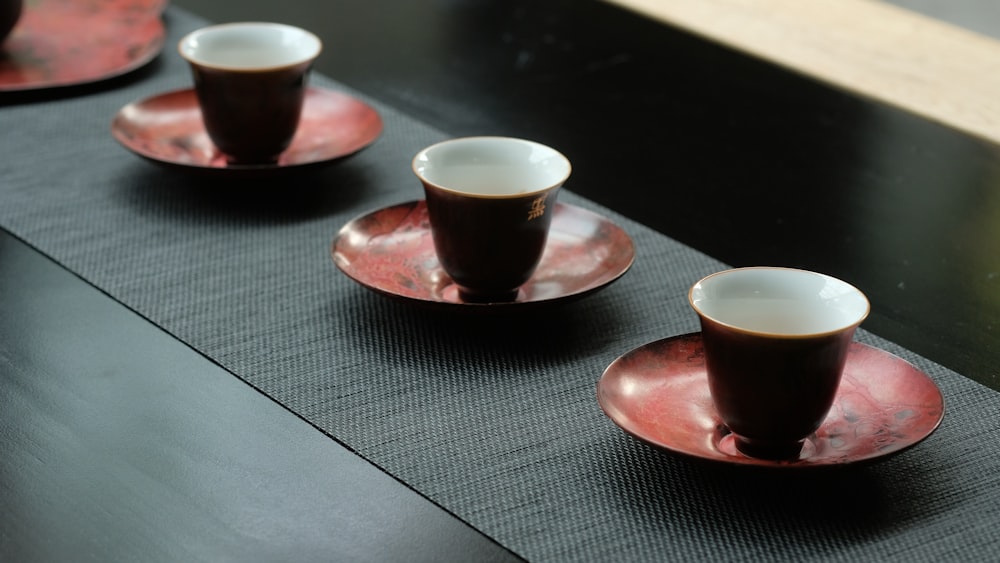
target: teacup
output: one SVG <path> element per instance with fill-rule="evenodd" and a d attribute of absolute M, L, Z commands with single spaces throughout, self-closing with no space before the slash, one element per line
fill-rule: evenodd
<path fill-rule="evenodd" d="M 423 149 L 412 159 L 413 170 L 423 184 L 434 246 L 441 266 L 456 284 L 460 298 L 468 302 L 502 302 L 515 300 L 520 287 L 532 276 L 543 254 L 559 189 L 570 175 L 571 167 L 569 160 L 556 150 L 533 141 L 506 137 L 468 137 L 445 141 Z"/>
<path fill-rule="evenodd" d="M 824 274 L 788 268 L 753 267 L 728 270 L 704 277 L 689 290 L 689 302 L 699 316 L 710 392 L 719 415 L 734 436 L 737 449 L 747 456 L 770 459 L 793 459 L 798 457 L 805 439 L 819 428 L 833 404 L 855 330 L 869 314 L 870 306 L 864 294 L 852 285 Z"/>
<path fill-rule="evenodd" d="M 180 54 L 189 62 L 206 131 L 215 145 L 233 164 L 274 163 L 290 144 L 298 127 L 304 101 L 309 73 L 322 48 L 320 39 L 306 30 L 284 24 L 247 22 L 209 26 L 188 34 L 179 43 Z"/>
<path fill-rule="evenodd" d="M 2 44 L 16 25 L 21 16 L 23 8 L 23 0 L 0 0 L 0 44 Z"/>

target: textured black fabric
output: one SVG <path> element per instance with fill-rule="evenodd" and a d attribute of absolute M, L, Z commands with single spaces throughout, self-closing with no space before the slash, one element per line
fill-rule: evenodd
<path fill-rule="evenodd" d="M 349 219 L 378 207 L 422 197 L 409 166 L 413 153 L 447 135 L 371 100 L 386 121 L 385 135 L 370 149 L 319 174 L 251 183 L 196 176 L 154 166 L 121 148 L 109 135 L 109 120 L 125 103 L 191 84 L 187 69 L 171 47 L 181 35 L 205 22 L 174 8 L 166 13 L 171 37 L 158 61 L 137 75 L 67 96 L 43 95 L 0 109 L 0 223 L 11 231 L 512 550 L 532 560 L 885 560 L 910 561 L 1000 559 L 1000 397 L 997 393 L 865 332 L 858 336 L 914 362 L 937 381 L 946 397 L 947 415 L 942 427 L 923 444 L 886 462 L 868 467 L 779 475 L 740 468 L 706 467 L 654 450 L 626 436 L 599 411 L 594 388 L 603 369 L 620 354 L 654 339 L 696 330 L 697 321 L 685 302 L 690 283 L 724 265 L 572 194 L 573 186 L 586 184 L 587 177 L 572 177 L 560 199 L 609 215 L 632 235 L 638 250 L 633 270 L 606 290 L 567 307 L 533 316 L 512 315 L 496 318 L 453 316 L 390 302 L 355 285 L 333 266 L 329 250 L 334 233 Z M 313 84 L 346 89 L 319 75 Z"/>

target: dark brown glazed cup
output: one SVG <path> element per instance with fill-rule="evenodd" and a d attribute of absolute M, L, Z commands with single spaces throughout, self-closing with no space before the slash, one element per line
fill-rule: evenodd
<path fill-rule="evenodd" d="M 180 41 L 179 51 L 190 65 L 206 131 L 218 149 L 234 164 L 258 164 L 275 162 L 291 143 L 299 124 L 310 70 L 322 47 L 319 38 L 305 30 L 281 24 L 252 22 L 216 25 L 196 30 Z"/>
<path fill-rule="evenodd" d="M 21 15 L 23 8 L 23 0 L 0 0 L 0 44 L 2 44 L 16 25 Z"/>
<path fill-rule="evenodd" d="M 413 168 L 424 187 L 432 237 L 439 262 L 458 287 L 460 297 L 467 302 L 505 302 L 515 300 L 519 289 L 532 275 L 540 260 L 545 247 L 558 191 L 571 172 L 570 163 L 561 153 L 533 141 L 503 137 L 469 137 L 441 142 L 423 150 L 413 159 Z"/>
<path fill-rule="evenodd" d="M 869 312 L 869 302 L 859 290 L 844 282 L 822 274 L 794 269 L 761 267 L 735 269 L 717 273 L 700 280 L 689 292 L 689 302 L 700 318 L 710 393 L 720 417 L 735 437 L 737 448 L 747 456 L 768 459 L 792 459 L 798 457 L 804 440 L 818 428 L 829 412 L 837 391 L 853 334 Z"/>

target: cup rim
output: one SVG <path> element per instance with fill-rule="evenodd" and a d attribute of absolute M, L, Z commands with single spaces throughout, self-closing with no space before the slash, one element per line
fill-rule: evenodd
<path fill-rule="evenodd" d="M 305 29 L 292 25 L 274 22 L 251 21 L 233 22 L 205 26 L 188 33 L 179 40 L 177 47 L 180 56 L 190 63 L 201 67 L 232 72 L 246 72 L 251 73 L 282 69 L 292 67 L 313 61 L 319 56 L 323 49 L 322 40 L 315 34 Z M 314 47 L 301 56 L 284 63 L 258 66 L 228 65 L 209 62 L 197 57 L 187 48 L 187 44 L 204 34 L 234 29 L 239 28 L 266 28 L 290 31 L 312 40 Z"/>
<path fill-rule="evenodd" d="M 558 150 L 539 142 L 516 137 L 504 136 L 481 135 L 453 138 L 438 142 L 421 149 L 411 160 L 411 168 L 414 174 L 424 183 L 440 190 L 465 197 L 484 199 L 511 199 L 535 196 L 563 185 L 572 173 L 572 165 L 568 158 Z M 514 194 L 484 194 L 454 189 L 429 180 L 418 168 L 418 161 L 431 151 L 446 145 L 480 141 L 498 141 L 525 144 L 541 148 L 552 153 L 553 157 L 562 161 L 565 169 L 558 179 L 539 188 Z"/>
<path fill-rule="evenodd" d="M 688 289 L 688 303 L 700 317 L 739 333 L 785 339 L 801 339 L 821 337 L 837 334 L 860 326 L 870 313 L 871 309 L 870 301 L 864 293 L 854 285 L 835 277 L 822 273 L 804 269 L 775 266 L 752 266 L 727 269 L 710 274 L 700 279 Z M 704 283 L 714 278 L 741 272 L 754 270 L 759 271 L 763 270 L 792 272 L 817 276 L 841 285 L 853 291 L 864 303 L 864 308 L 850 323 L 843 323 L 835 328 L 829 330 L 798 333 L 757 330 L 739 326 L 723 321 L 705 312 L 695 301 L 695 293 Z"/>

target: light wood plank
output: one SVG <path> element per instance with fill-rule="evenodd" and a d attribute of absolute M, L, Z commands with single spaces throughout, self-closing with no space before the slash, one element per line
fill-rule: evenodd
<path fill-rule="evenodd" d="M 1000 41 L 878 0 L 607 0 L 620 5 L 853 92 L 879 100 L 996 143 L 1000 143 Z"/>

